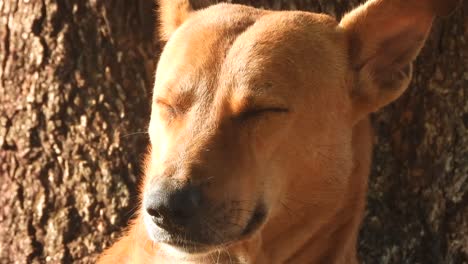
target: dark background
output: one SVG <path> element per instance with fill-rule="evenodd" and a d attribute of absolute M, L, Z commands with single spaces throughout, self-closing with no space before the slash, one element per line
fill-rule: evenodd
<path fill-rule="evenodd" d="M 155 33 L 155 6 L 152 0 L 6 0 L 0 2 L 0 263 L 93 263 L 100 252 L 116 238 L 136 209 L 139 166 L 147 141 L 145 131 L 149 118 L 149 104 L 154 73 L 160 46 Z M 374 162 L 368 197 L 368 207 L 360 238 L 359 249 L 363 263 L 468 263 L 468 5 L 466 1 L 452 17 L 437 20 L 427 43 L 415 65 L 416 72 L 410 88 L 399 100 L 373 117 L 376 133 Z M 262 0 L 242 2 L 273 9 L 298 9 L 329 13 L 339 17 L 360 1 L 324 0 Z"/>

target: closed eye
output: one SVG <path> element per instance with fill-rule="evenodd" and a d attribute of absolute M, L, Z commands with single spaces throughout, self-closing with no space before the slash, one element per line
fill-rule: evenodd
<path fill-rule="evenodd" d="M 172 117 L 176 115 L 177 113 L 176 109 L 173 107 L 168 103 L 164 100 L 160 99 L 158 99 L 157 98 L 156 103 L 160 108 L 164 109 L 166 113 L 170 113 L 168 114 Z"/>
<path fill-rule="evenodd" d="M 272 107 L 274 108 L 269 108 L 253 109 L 245 111 L 240 113 L 236 118 L 237 119 L 241 120 L 241 121 L 259 117 L 268 114 L 288 113 L 290 109 L 277 107 L 278 108 Z"/>

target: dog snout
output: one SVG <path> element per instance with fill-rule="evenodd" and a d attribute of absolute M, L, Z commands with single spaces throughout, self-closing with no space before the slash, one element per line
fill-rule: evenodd
<path fill-rule="evenodd" d="M 166 184 L 162 184 L 148 191 L 144 198 L 144 208 L 155 224 L 161 228 L 171 231 L 174 229 L 183 229 L 187 227 L 198 212 L 201 205 L 201 191 L 199 186 L 188 184 L 182 186 L 174 187 L 169 186 Z"/>

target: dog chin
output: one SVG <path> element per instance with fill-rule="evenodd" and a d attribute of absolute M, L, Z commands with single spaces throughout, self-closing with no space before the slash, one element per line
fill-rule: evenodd
<path fill-rule="evenodd" d="M 165 243 L 160 243 L 160 247 L 161 251 L 165 253 L 169 257 L 181 260 L 188 261 L 194 261 L 198 259 L 202 259 L 206 257 L 216 249 L 213 248 L 205 247 L 201 248 L 197 247 L 197 248 L 193 247 L 195 248 L 184 246 L 178 246 Z"/>

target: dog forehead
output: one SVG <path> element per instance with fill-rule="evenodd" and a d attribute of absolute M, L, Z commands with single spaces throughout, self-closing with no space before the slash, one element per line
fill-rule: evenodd
<path fill-rule="evenodd" d="M 337 21 L 326 15 L 295 11 L 266 11 L 243 6 L 222 4 L 209 8 L 198 13 L 187 21 L 173 36 L 167 44 L 161 57 L 156 78 L 156 84 L 166 82 L 164 86 L 184 91 L 190 90 L 204 93 L 221 88 L 234 88 L 238 90 L 272 88 L 271 84 L 285 76 L 291 83 L 291 76 L 300 73 L 303 57 L 307 56 L 319 61 L 333 48 L 331 36 L 336 34 Z"/>
<path fill-rule="evenodd" d="M 336 33 L 335 28 L 329 25 L 335 25 L 328 20 L 328 16 L 305 12 L 287 12 L 283 11 L 266 15 L 257 20 L 255 24 L 238 36 L 230 49 L 230 55 L 234 57 L 241 55 L 252 57 L 269 57 L 277 55 L 308 55 L 306 53 L 313 53 L 315 47 L 324 47 L 330 40 L 331 35 Z M 320 56 L 320 54 L 314 54 L 314 56 Z"/>
<path fill-rule="evenodd" d="M 237 83 L 225 86 L 236 87 L 242 93 L 254 90 L 262 90 L 266 87 L 270 90 L 278 90 L 282 93 L 293 92 L 289 87 L 297 87 L 301 86 L 300 82 L 310 78 L 314 72 L 320 72 L 324 75 L 334 71 L 330 65 L 336 65 L 343 60 L 342 51 L 343 36 L 337 29 L 337 21 L 326 15 L 295 11 L 282 12 L 272 12 L 261 17 L 252 25 L 235 39 L 227 52 L 220 73 L 220 78 L 224 83 L 229 82 Z"/>
<path fill-rule="evenodd" d="M 160 58 L 156 75 L 156 86 L 162 89 L 167 88 L 183 90 L 188 90 L 196 88 L 202 83 L 204 83 L 203 87 L 207 87 L 216 82 L 217 73 L 230 47 L 237 36 L 247 28 L 254 23 L 257 18 L 261 15 L 262 11 L 249 7 L 238 5 L 219 4 L 209 8 L 199 11 L 191 17 L 174 33 L 165 46 Z"/>
<path fill-rule="evenodd" d="M 229 48 L 237 37 L 254 23 L 263 14 L 262 10 L 255 9 L 250 7 L 238 5 L 219 4 L 197 12 L 184 23 L 173 35 L 166 45 L 162 55 L 169 54 L 173 57 L 174 56 L 180 57 L 190 64 L 196 64 L 201 61 L 207 61 L 211 60 L 216 61 L 224 57 L 220 55 L 225 53 Z"/>

